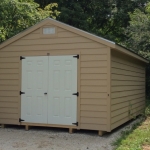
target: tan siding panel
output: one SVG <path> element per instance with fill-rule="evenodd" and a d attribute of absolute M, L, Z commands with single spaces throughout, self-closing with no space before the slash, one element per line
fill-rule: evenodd
<path fill-rule="evenodd" d="M 132 105 L 135 107 L 131 107 L 129 111 L 130 116 L 129 114 L 129 116 L 131 119 L 136 117 L 137 115 L 142 114 L 143 115 L 145 108 L 145 103 L 139 103 L 141 104 L 137 103 L 136 105 Z M 142 112 L 142 113 L 141 114 L 141 112 Z"/>
<path fill-rule="evenodd" d="M 145 80 L 145 76 L 144 78 L 132 76 L 120 75 L 112 74 L 112 81 L 114 79 L 115 80 L 119 80 L 132 81 L 140 81 L 144 82 Z"/>
<path fill-rule="evenodd" d="M 23 46 L 30 45 L 44 45 L 59 44 L 74 43 L 79 43 L 77 44 L 82 43 L 90 42 L 92 41 L 86 38 L 80 37 L 75 37 L 73 38 L 56 38 L 52 39 L 54 38 L 48 39 L 44 39 L 28 40 L 21 40 L 17 41 L 12 44 L 14 46 L 15 44 L 15 46 L 19 45 L 17 46 L 21 45 Z"/>
<path fill-rule="evenodd" d="M 5 79 L 3 80 L 8 79 L 12 79 L 10 80 L 14 79 L 18 79 L 19 77 L 19 75 L 17 74 L 0 74 L 0 80 Z"/>
<path fill-rule="evenodd" d="M 126 112 L 129 112 L 129 107 L 127 107 L 129 106 L 122 108 L 118 110 L 115 110 L 111 112 L 111 116 L 112 118 Z"/>
<path fill-rule="evenodd" d="M 111 125 L 111 129 L 113 129 L 119 126 L 128 121 L 129 121 L 129 117 L 125 117 L 127 118 L 122 118 L 122 119 L 116 122 Z"/>
<path fill-rule="evenodd" d="M 135 99 L 130 101 L 130 105 L 132 105 L 142 102 L 144 105 L 145 103 L 145 99 L 143 98 L 138 98 L 140 99 Z"/>
<path fill-rule="evenodd" d="M 107 108 L 107 106 L 97 105 L 81 105 L 81 110 L 92 111 L 97 111 L 102 112 L 100 111 L 104 112 L 102 111 L 106 112 Z"/>
<path fill-rule="evenodd" d="M 0 68 L 4 68 L 4 69 L 8 68 L 13 69 L 11 68 L 16 68 L 16 70 L 19 66 L 19 63 L 0 63 Z"/>
<path fill-rule="evenodd" d="M 141 105 L 131 110 L 131 116 L 132 116 L 136 117 L 133 115 L 138 115 L 143 113 L 145 109 L 145 105 Z M 133 114 L 132 115 L 132 113 L 133 113 Z"/>
<path fill-rule="evenodd" d="M 79 78 L 84 79 L 107 79 L 107 74 L 81 74 L 81 77 Z"/>
<path fill-rule="evenodd" d="M 113 111 L 119 109 L 121 109 L 125 107 L 129 106 L 130 109 L 131 107 L 131 109 L 136 107 L 140 105 L 141 103 L 141 105 L 145 104 L 145 100 L 144 100 L 140 98 L 138 99 L 133 100 L 120 103 L 113 105 L 112 104 L 111 110 Z"/>
<path fill-rule="evenodd" d="M 0 51 L 0 59 L 4 57 L 7 57 L 7 59 L 15 57 L 14 58 L 21 56 L 20 55 L 22 54 L 19 52 L 14 52 L 16 51 L 12 52 L 9 52 L 9 53 L 5 51 Z M 7 47 L 6 46 L 6 48 L 7 48 Z"/>
<path fill-rule="evenodd" d="M 11 118 L 7 119 L 9 118 L 5 119 L 1 119 L 0 117 L 0 123 L 5 124 L 17 124 L 15 125 L 19 124 L 19 119 L 13 119 Z"/>
<path fill-rule="evenodd" d="M 15 57 L 19 57 L 20 59 L 20 56 L 47 56 L 47 53 L 50 53 L 50 55 L 75 55 L 80 53 L 80 50 L 78 49 L 71 49 L 73 50 L 68 49 L 62 50 L 61 48 L 56 50 L 52 49 L 51 51 L 50 49 L 46 50 L 42 49 L 43 50 L 38 50 L 34 51 L 36 50 L 24 51 L 26 50 L 22 51 L 24 50 L 20 51 L 10 51 L 9 53 L 5 51 L 1 52 L 3 51 L 0 51 L 0 58 L 5 57 L 10 58 Z M 95 49 L 94 47 L 93 49 Z M 83 50 L 82 48 L 81 50 Z"/>
<path fill-rule="evenodd" d="M 15 74 L 19 73 L 19 69 L 8 69 L 2 68 L 4 69 L 0 69 L 0 74 Z"/>
<path fill-rule="evenodd" d="M 9 119 L 9 118 L 13 119 L 17 119 L 18 118 L 18 114 L 14 113 L 16 114 L 10 113 L 12 114 L 8 113 L 0 113 L 0 118 L 3 119 Z"/>
<path fill-rule="evenodd" d="M 122 92 L 118 92 L 112 93 L 111 97 L 112 95 L 112 98 L 116 98 L 121 97 L 132 95 L 143 93 L 145 93 L 145 89 L 140 89 L 140 90 L 126 91 Z"/>
<path fill-rule="evenodd" d="M 35 30 L 30 34 L 40 34 L 41 32 L 41 28 L 39 28 Z"/>
<path fill-rule="evenodd" d="M 19 91 L 19 87 L 17 86 L 12 86 L 2 85 L 4 86 L 0 86 L 0 91 Z"/>
<path fill-rule="evenodd" d="M 20 81 L 16 80 L 0 80 L 0 85 L 18 85 L 18 82 Z"/>
<path fill-rule="evenodd" d="M 107 131 L 106 127 L 108 127 L 106 125 L 92 124 L 85 124 L 81 123 L 80 128 L 83 129 L 97 130 Z"/>
<path fill-rule="evenodd" d="M 127 91 L 141 89 L 145 89 L 145 86 L 116 86 L 112 88 L 112 92 L 121 91 Z"/>
<path fill-rule="evenodd" d="M 18 96 L 14 97 L 10 97 L 4 96 L 6 97 L 0 97 L 0 102 L 3 102 L 1 101 L 6 102 L 18 102 L 18 98 L 20 98 Z"/>
<path fill-rule="evenodd" d="M 122 56 L 124 55 L 117 54 L 117 55 L 113 53 L 112 54 L 113 58 L 112 56 L 112 61 L 118 62 L 122 62 L 120 63 L 125 64 L 135 68 L 140 68 L 141 69 L 145 68 L 145 64 L 142 63 L 134 59 L 127 57 Z"/>
<path fill-rule="evenodd" d="M 112 74 L 111 90 L 112 92 L 111 97 L 112 99 L 111 104 L 111 129 L 113 129 L 139 114 L 139 110 L 143 109 L 144 108 L 145 100 L 145 67 L 144 63 L 132 58 L 129 56 L 127 57 L 118 52 L 112 51 L 112 66 L 111 70 Z"/>
<path fill-rule="evenodd" d="M 81 111 L 80 114 L 81 112 L 81 117 L 89 117 L 102 118 L 100 117 L 105 118 L 107 117 L 107 113 L 106 112 L 102 112 L 90 111 Z"/>
<path fill-rule="evenodd" d="M 140 77 L 144 78 L 145 76 L 145 74 L 141 73 L 137 73 L 137 72 L 125 70 L 122 68 L 123 69 L 113 68 L 112 70 L 112 74 L 125 75 L 131 76 Z"/>
<path fill-rule="evenodd" d="M 87 68 L 85 67 L 89 68 L 94 67 L 94 68 L 98 67 L 96 68 L 101 67 L 107 67 L 107 61 L 86 61 L 88 62 L 84 61 L 86 62 L 81 62 L 81 67 L 83 68 Z M 89 55 L 89 57 L 90 57 L 90 56 Z"/>
<path fill-rule="evenodd" d="M 85 98 L 84 100 L 82 97 L 81 102 L 81 104 L 90 105 L 107 105 L 107 99 L 89 99 Z"/>
<path fill-rule="evenodd" d="M 107 55 L 90 55 L 90 56 L 86 54 L 82 55 L 81 56 L 81 62 L 84 61 L 97 61 L 98 59 L 98 61 L 102 60 L 106 61 L 107 59 Z"/>
<path fill-rule="evenodd" d="M 11 114 L 9 113 L 15 114 L 19 113 L 18 109 L 14 108 L 0 108 L 0 113 L 6 114 L 4 113 Z"/>
<path fill-rule="evenodd" d="M 90 92 L 94 93 L 101 92 L 107 92 L 107 87 L 105 86 L 101 87 L 103 86 L 81 86 L 80 88 L 81 92 Z"/>
<path fill-rule="evenodd" d="M 79 49 L 84 48 L 82 49 L 91 48 L 100 48 L 101 46 L 101 45 L 96 43 L 92 43 L 88 42 L 90 43 L 82 43 L 78 44 L 74 43 L 70 44 L 71 43 L 65 44 L 59 44 L 45 45 L 41 45 L 35 46 L 37 45 L 32 46 L 34 45 L 30 46 L 8 46 L 5 48 L 3 48 L 3 51 L 17 51 L 15 52 L 19 51 L 17 52 L 22 51 L 36 51 L 41 50 L 39 51 L 46 50 L 64 50 Z M 103 58 L 102 60 L 107 60 Z"/>
<path fill-rule="evenodd" d="M 13 63 L 16 63 L 20 61 L 18 57 L 9 58 L 9 60 L 6 56 L 6 58 L 0 58 L 0 63 L 11 63 L 9 62 Z"/>
<path fill-rule="evenodd" d="M 35 39 L 39 39 L 40 38 L 40 34 L 29 34 L 25 36 L 20 39 L 28 39 L 32 40 Z"/>
<path fill-rule="evenodd" d="M 145 86 L 145 82 L 138 82 L 132 81 L 134 82 L 128 81 L 122 81 L 112 80 L 111 84 L 112 82 L 112 86 L 118 86 L 122 85 L 120 86 L 127 85 L 135 86 L 138 85 Z"/>
<path fill-rule="evenodd" d="M 106 124 L 107 122 L 108 121 L 104 118 L 96 118 L 90 117 L 92 118 L 88 117 L 81 117 L 81 121 L 80 119 L 82 125 L 82 123 L 86 124 L 84 123 L 91 124 L 89 123 L 96 124 Z"/>
<path fill-rule="evenodd" d="M 122 119 L 123 118 L 129 117 L 129 112 L 124 112 L 126 113 L 123 113 L 119 115 L 112 118 L 111 121 L 112 124 Z"/>
<path fill-rule="evenodd" d="M 82 92 L 80 97 L 83 98 L 89 98 L 102 99 L 100 98 L 106 99 L 107 97 L 107 93 L 87 93 L 83 92 L 85 93 Z"/>
<path fill-rule="evenodd" d="M 0 96 L 7 96 L 5 97 L 10 96 L 18 96 L 19 95 L 19 91 L 15 92 L 17 91 L 1 91 L 0 94 Z"/>
<path fill-rule="evenodd" d="M 130 105 L 131 109 L 133 109 L 139 107 L 143 108 L 143 105 L 145 105 L 145 101 L 140 101 L 140 102 L 133 104 L 135 105 L 131 104 L 130 103 L 131 107 Z"/>
<path fill-rule="evenodd" d="M 122 64 L 118 62 L 112 62 L 112 67 L 115 68 L 121 69 L 124 68 L 124 70 L 132 71 L 144 74 L 144 70 L 142 69 L 136 68 L 123 64 Z"/>
<path fill-rule="evenodd" d="M 91 80 L 87 79 L 89 80 L 81 80 L 81 85 L 85 85 L 86 87 L 86 85 L 97 86 L 104 86 L 102 85 L 106 86 L 107 84 L 107 80 Z"/>
<path fill-rule="evenodd" d="M 145 93 L 141 93 L 143 94 L 138 94 L 130 96 L 123 97 L 119 98 L 112 99 L 111 103 L 114 104 L 115 104 L 128 101 L 132 100 L 136 99 L 135 100 L 139 98 L 141 99 L 145 99 Z"/>
<path fill-rule="evenodd" d="M 64 31 L 66 32 L 60 32 L 58 33 L 58 37 L 74 37 L 78 36 L 78 35 L 72 32 Z"/>
<path fill-rule="evenodd" d="M 12 102 L 1 102 L 0 100 L 0 109 L 3 108 L 18 108 L 18 103 Z"/>
<path fill-rule="evenodd" d="M 87 54 L 91 55 L 96 54 L 102 55 L 103 54 L 107 54 L 108 53 L 107 48 L 104 48 L 107 46 L 100 44 L 103 46 L 105 46 L 99 49 L 94 49 L 90 50 L 86 49 L 87 50 L 82 50 L 81 52 L 82 56 L 84 54 L 88 55 Z"/>
<path fill-rule="evenodd" d="M 129 102 L 127 101 L 128 102 L 121 103 L 114 105 L 111 106 L 111 111 L 116 111 L 114 110 L 125 108 L 123 107 L 128 107 L 129 106 Z"/>
<path fill-rule="evenodd" d="M 84 73 L 90 73 L 88 74 L 97 73 L 102 73 L 106 74 L 107 72 L 107 68 L 81 68 L 81 74 Z"/>
<path fill-rule="evenodd" d="M 63 32 L 67 30 L 64 29 L 59 27 L 57 30 L 59 32 Z"/>

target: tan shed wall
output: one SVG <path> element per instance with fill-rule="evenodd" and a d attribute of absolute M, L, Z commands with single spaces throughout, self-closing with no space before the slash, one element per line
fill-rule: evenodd
<path fill-rule="evenodd" d="M 108 124 L 108 116 L 109 111 L 107 105 L 108 107 L 108 100 L 107 93 L 109 88 L 107 85 L 110 80 L 108 71 L 109 69 L 109 64 L 107 60 L 110 56 L 109 55 L 110 49 L 104 45 L 98 43 L 61 28 L 57 28 L 57 36 L 50 38 L 41 38 L 40 32 L 40 28 L 5 47 L 0 50 L 0 123 L 9 124 L 19 124 L 18 120 L 20 116 L 20 97 L 19 92 L 21 88 L 21 65 L 20 56 L 46 56 L 48 52 L 51 55 L 71 55 L 80 54 L 80 58 L 78 61 L 78 89 L 80 93 L 80 97 L 78 99 L 78 114 L 79 128 L 84 129 L 102 130 L 106 131 L 111 129 Z"/>
<path fill-rule="evenodd" d="M 111 52 L 111 102 L 111 129 L 113 129 L 129 120 L 142 112 L 144 108 L 145 104 L 145 64 L 137 60 L 126 55 L 113 50 Z"/>

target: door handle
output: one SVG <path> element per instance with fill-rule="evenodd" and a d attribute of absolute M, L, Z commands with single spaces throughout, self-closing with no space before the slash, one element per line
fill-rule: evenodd
<path fill-rule="evenodd" d="M 43 93 L 46 95 L 47 95 L 47 93 Z"/>

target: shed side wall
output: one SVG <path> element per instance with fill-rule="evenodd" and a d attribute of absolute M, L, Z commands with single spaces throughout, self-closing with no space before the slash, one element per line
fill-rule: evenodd
<path fill-rule="evenodd" d="M 111 129 L 113 129 L 124 123 L 134 117 L 141 113 L 144 109 L 145 103 L 145 64 L 119 52 L 112 50 L 111 53 L 112 58 L 111 59 L 111 93 Z"/>
<path fill-rule="evenodd" d="M 107 60 L 109 53 L 109 48 L 106 46 L 80 36 L 72 32 L 65 30 L 61 28 L 57 28 L 57 36 L 50 38 L 41 38 L 40 33 L 40 28 L 29 34 L 14 42 L 0 50 L 0 123 L 9 124 L 19 124 L 18 119 L 20 116 L 20 97 L 19 92 L 21 89 L 21 65 L 20 56 L 46 56 L 48 52 L 51 55 L 73 55 L 80 54 L 80 58 L 78 61 L 78 89 L 80 93 L 80 97 L 78 99 L 78 119 L 80 128 L 83 129 L 102 130 L 107 131 L 107 84 L 108 78 L 107 74 L 108 66 Z"/>

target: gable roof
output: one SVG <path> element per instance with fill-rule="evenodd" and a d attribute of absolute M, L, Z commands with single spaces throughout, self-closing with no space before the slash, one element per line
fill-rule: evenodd
<path fill-rule="evenodd" d="M 59 21 L 55 20 L 51 18 L 47 18 L 42 21 L 27 29 L 14 36 L 0 44 L 0 50 L 4 47 L 12 43 L 26 35 L 43 26 L 44 25 L 49 23 L 57 26 L 61 28 L 63 28 L 67 30 L 75 33 L 82 36 L 90 39 L 97 42 L 108 46 L 112 49 L 117 50 L 123 53 L 131 56 L 146 63 L 148 63 L 150 62 L 137 54 L 130 50 L 128 50 L 125 48 L 119 45 L 114 42 L 111 41 L 95 35 L 79 29 L 66 24 Z"/>

